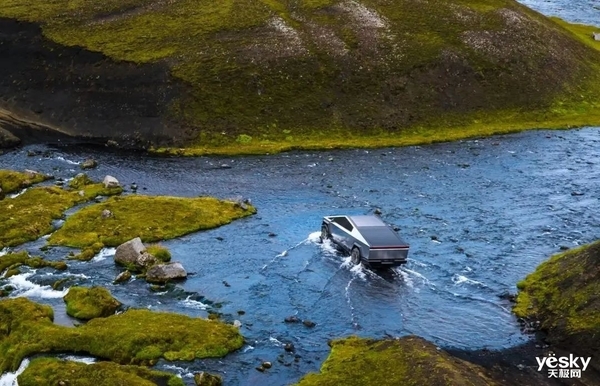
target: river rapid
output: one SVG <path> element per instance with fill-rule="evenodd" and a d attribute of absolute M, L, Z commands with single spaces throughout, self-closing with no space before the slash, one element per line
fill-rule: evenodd
<path fill-rule="evenodd" d="M 67 179 L 80 172 L 79 163 L 90 156 L 99 162 L 99 167 L 89 173 L 96 180 L 112 174 L 127 187 L 134 182 L 139 186 L 138 194 L 188 196 L 209 195 L 224 198 L 239 196 L 251 199 L 259 213 L 214 230 L 196 233 L 163 243 L 193 276 L 167 291 L 153 293 L 142 279 L 118 286 L 111 283 L 120 270 L 113 263 L 114 249 L 107 249 L 89 262 L 71 262 L 67 274 L 47 270 L 29 271 L 7 280 L 18 289 L 13 296 L 24 296 L 55 306 L 58 324 L 72 325 L 61 299 L 67 290 L 55 291 L 48 285 L 66 275 L 73 278 L 72 283 L 105 286 L 126 305 L 206 317 L 209 310 L 221 312 L 225 321 L 241 320 L 246 346 L 223 359 L 158 364 L 158 368 L 178 372 L 191 383 L 191 374 L 204 368 L 222 374 L 228 384 L 253 385 L 265 384 L 282 385 L 295 381 L 308 371 L 317 371 L 328 354 L 327 340 L 352 334 L 379 338 L 413 333 L 446 347 L 502 349 L 527 341 L 501 293 L 516 291 L 515 284 L 562 247 L 574 247 L 600 238 L 599 218 L 600 164 L 596 153 L 600 143 L 600 127 L 566 131 L 538 131 L 442 144 L 391 149 L 302 152 L 233 158 L 159 158 L 84 148 L 27 147 L 0 156 L 0 168 L 33 169 Z M 381 209 L 384 220 L 398 226 L 411 247 L 408 265 L 384 273 L 354 266 L 329 243 L 317 243 L 322 215 L 372 213 L 377 208 Z M 24 245 L 33 253 L 60 260 L 69 252 L 65 247 L 40 252 L 44 239 Z M 317 323 L 314 328 L 283 322 L 290 315 Z M 265 359 L 275 364 L 263 374 L 254 369 Z M 294 343 L 295 354 L 284 352 L 283 343 Z M 32 157 L 26 153 L 37 150 L 43 153 Z"/>
<path fill-rule="evenodd" d="M 138 194 L 186 196 L 210 195 L 225 198 L 240 196 L 251 199 L 259 214 L 210 231 L 195 233 L 164 243 L 192 275 L 186 281 L 161 292 L 153 292 L 142 279 L 121 286 L 111 283 L 120 270 L 113 263 L 114 248 L 104 250 L 90 262 L 70 262 L 66 274 L 47 269 L 27 271 L 7 280 L 0 280 L 0 285 L 10 284 L 17 289 L 11 296 L 23 296 L 54 306 L 57 323 L 71 327 L 74 321 L 65 314 L 62 298 L 67 290 L 52 290 L 51 283 L 68 276 L 72 284 L 105 286 L 126 305 L 206 317 L 209 311 L 218 311 L 226 321 L 241 320 L 246 343 L 242 349 L 224 358 L 187 362 L 160 362 L 156 368 L 180 374 L 191 386 L 193 372 L 206 370 L 221 374 L 228 385 L 288 385 L 309 371 L 317 371 L 329 352 L 328 340 L 353 334 L 373 338 L 416 334 L 445 347 L 502 349 L 527 341 L 502 294 L 516 291 L 515 284 L 562 247 L 575 247 L 600 238 L 600 162 L 597 155 L 600 144 L 600 127 L 566 131 L 538 131 L 451 143 L 391 149 L 296 152 L 275 155 L 230 158 L 208 157 L 181 159 L 152 157 L 87 148 L 30 146 L 0 155 L 0 168 L 33 169 L 67 179 L 80 172 L 79 163 L 90 157 L 99 161 L 99 167 L 88 174 L 99 180 L 110 173 L 127 187 L 134 182 L 139 186 Z M 398 226 L 402 237 L 411 244 L 408 265 L 384 273 L 354 266 L 329 243 L 318 244 L 318 233 L 322 216 L 333 214 L 367 214 L 381 208 L 383 219 Z M 594 0 L 566 1 L 520 1 L 544 14 L 559 16 L 569 21 L 600 25 L 600 3 Z M 45 238 L 22 246 L 49 259 L 62 259 L 70 250 L 60 247 L 41 252 Z M 317 323 L 314 328 L 283 322 L 290 315 Z M 16 374 L 0 376 L 0 386 L 15 385 Z M 254 369 L 264 360 L 273 362 L 274 366 L 263 373 Z M 295 353 L 286 353 L 283 344 L 294 343 Z M 90 363 L 92 358 L 68 357 Z M 39 151 L 38 156 L 27 156 L 30 151 Z"/>

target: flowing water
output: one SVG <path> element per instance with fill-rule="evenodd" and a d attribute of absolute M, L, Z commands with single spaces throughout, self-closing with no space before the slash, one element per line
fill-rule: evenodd
<path fill-rule="evenodd" d="M 599 220 L 600 163 L 596 154 L 600 143 L 599 127 L 567 131 L 538 131 L 451 143 L 393 149 L 287 153 L 278 155 L 229 158 L 158 158 L 77 148 L 33 148 L 47 151 L 47 155 L 27 156 L 27 148 L 0 155 L 0 168 L 34 169 L 68 179 L 80 171 L 78 163 L 91 156 L 101 165 L 88 174 L 99 180 L 109 173 L 127 186 L 135 181 L 141 194 L 186 196 L 211 195 L 223 198 L 239 196 L 250 198 L 259 211 L 256 215 L 213 230 L 191 234 L 164 243 L 193 275 L 171 290 L 155 293 L 141 280 L 122 285 L 111 284 L 118 271 L 113 262 L 114 249 L 105 249 L 90 262 L 71 262 L 67 273 L 56 273 L 47 268 L 11 277 L 7 282 L 17 288 L 14 296 L 24 296 L 56 306 L 58 323 L 72 326 L 61 299 L 66 291 L 52 290 L 50 283 L 70 275 L 73 284 L 103 285 L 128 306 L 172 311 L 206 317 L 209 310 L 218 310 L 226 321 L 240 320 L 247 343 L 240 351 L 218 360 L 159 364 L 159 368 L 178 372 L 184 377 L 205 368 L 222 374 L 230 384 L 287 384 L 318 368 L 328 353 L 327 340 L 352 334 L 375 337 L 417 334 L 442 345 L 463 348 L 504 348 L 526 340 L 501 293 L 515 291 L 515 284 L 562 246 L 573 247 L 600 238 Z M 322 215 L 372 213 L 375 208 L 381 208 L 384 220 L 399 226 L 401 235 L 412 244 L 408 265 L 388 272 L 375 272 L 353 265 L 329 243 L 317 243 Z M 24 247 L 51 260 L 62 258 L 69 252 L 63 247 L 40 253 L 43 238 Z M 317 323 L 314 328 L 283 322 L 291 315 Z M 264 374 L 254 369 L 264 359 L 276 364 Z M 299 358 L 284 351 L 282 344 L 292 342 Z"/>
<path fill-rule="evenodd" d="M 164 292 L 152 292 L 147 284 L 139 279 L 120 286 L 111 282 L 120 271 L 113 262 L 114 249 L 105 249 L 90 262 L 70 262 L 69 270 L 61 274 L 50 269 L 30 270 L 1 282 L 17 288 L 12 296 L 25 296 L 55 307 L 55 323 L 71 327 L 74 321 L 65 314 L 62 299 L 67 290 L 53 290 L 50 284 L 69 276 L 69 285 L 103 285 L 128 306 L 179 312 L 194 316 L 207 316 L 208 311 L 219 311 L 227 321 L 240 320 L 246 341 L 244 348 L 222 359 L 157 364 L 157 368 L 177 373 L 191 385 L 193 372 L 207 370 L 221 374 L 229 385 L 286 385 L 310 371 L 317 371 L 329 351 L 327 340 L 352 334 L 377 338 L 415 333 L 442 346 L 465 348 L 506 348 L 527 340 L 500 294 L 515 291 L 515 284 L 561 247 L 574 247 L 600 238 L 600 163 L 597 154 L 600 143 L 600 127 L 566 131 L 538 131 L 437 145 L 394 149 L 288 153 L 279 155 L 229 158 L 204 157 L 191 159 L 158 158 L 80 148 L 30 147 L 0 155 L 0 168 L 34 169 L 67 179 L 80 172 L 79 163 L 89 156 L 99 161 L 99 168 L 88 173 L 99 180 L 110 173 L 127 186 L 135 181 L 141 194 L 186 196 L 211 195 L 223 198 L 242 196 L 251 199 L 259 214 L 210 231 L 195 233 L 164 243 L 192 274 L 186 281 Z M 382 209 L 384 220 L 399 226 L 401 235 L 412 244 L 408 265 L 384 273 L 354 266 L 329 243 L 318 244 L 318 232 L 322 216 L 332 214 L 371 214 L 376 207 Z M 596 0 L 564 1 L 524 0 L 520 2 L 548 15 L 556 15 L 573 22 L 600 25 L 600 2 Z M 61 247 L 41 252 L 45 237 L 22 247 L 51 259 L 62 259 L 70 250 Z M 0 377 L 1 386 L 16 385 L 16 376 L 29 364 L 26 359 L 17 372 Z M 314 328 L 283 322 L 291 315 L 317 323 Z M 254 369 L 265 359 L 275 364 L 263 374 Z M 293 342 L 295 354 L 286 353 L 282 345 Z M 26 156 L 28 150 L 42 150 L 44 154 L 33 157 Z M 94 358 L 64 357 L 92 364 Z"/>

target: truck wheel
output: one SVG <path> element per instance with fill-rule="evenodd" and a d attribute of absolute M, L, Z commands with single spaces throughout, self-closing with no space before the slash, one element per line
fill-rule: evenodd
<path fill-rule="evenodd" d="M 326 225 L 322 225 L 321 229 L 320 240 L 322 242 L 323 242 L 328 239 L 329 239 L 329 233 L 328 228 Z"/>
<path fill-rule="evenodd" d="M 357 247 L 353 247 L 353 248 L 351 252 L 351 262 L 355 265 L 359 265 L 361 262 L 360 249 Z"/>

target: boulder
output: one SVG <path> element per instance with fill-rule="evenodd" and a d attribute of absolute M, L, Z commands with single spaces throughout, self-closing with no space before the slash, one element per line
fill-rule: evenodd
<path fill-rule="evenodd" d="M 104 220 L 105 219 L 109 218 L 113 216 L 113 214 L 110 210 L 106 209 L 104 209 L 101 214 L 101 216 Z"/>
<path fill-rule="evenodd" d="M 146 249 L 139 236 L 118 246 L 115 253 L 114 260 L 117 263 L 126 266 L 138 266 L 138 261 Z"/>
<path fill-rule="evenodd" d="M 122 272 L 115 278 L 114 283 L 121 283 L 129 281 L 131 278 L 131 273 L 129 270 L 125 270 L 127 271 Z"/>
<path fill-rule="evenodd" d="M 21 140 L 10 132 L 0 127 L 0 149 L 3 148 L 10 148 L 18 146 L 21 142 Z"/>
<path fill-rule="evenodd" d="M 212 374 L 205 372 L 202 372 L 194 374 L 194 381 L 196 386 L 221 386 L 222 384 L 222 379 L 220 376 Z"/>
<path fill-rule="evenodd" d="M 148 269 L 146 273 L 146 281 L 153 283 L 163 283 L 172 280 L 185 279 L 187 276 L 187 272 L 180 263 L 176 262 L 155 265 Z"/>
<path fill-rule="evenodd" d="M 599 41 L 600 41 L 600 32 L 595 32 L 591 34 L 593 35 L 592 36 L 594 40 Z"/>
<path fill-rule="evenodd" d="M 98 165 L 97 161 L 93 159 L 89 158 L 82 162 L 81 167 L 83 169 L 92 169 L 97 167 Z"/>
<path fill-rule="evenodd" d="M 104 188 L 115 188 L 120 187 L 119 181 L 114 177 L 109 175 L 106 175 L 103 181 Z"/>

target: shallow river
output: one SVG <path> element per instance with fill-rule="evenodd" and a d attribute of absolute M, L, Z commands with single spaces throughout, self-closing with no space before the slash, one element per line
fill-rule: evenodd
<path fill-rule="evenodd" d="M 68 179 L 80 171 L 77 163 L 91 156 L 101 165 L 89 174 L 98 179 L 110 173 L 127 186 L 136 181 L 139 193 L 184 196 L 212 195 L 224 198 L 240 195 L 251 199 L 258 209 L 258 214 L 211 231 L 197 233 L 164 243 L 194 276 L 167 293 L 153 293 L 142 280 L 116 286 L 111 284 L 117 272 L 109 249 L 90 262 L 73 262 L 67 275 L 75 275 L 75 282 L 86 285 L 105 285 L 126 305 L 206 316 L 211 302 L 219 303 L 225 320 L 240 319 L 247 346 L 224 359 L 159 365 L 185 376 L 202 368 L 221 373 L 230 384 L 288 384 L 309 371 L 316 371 L 328 353 L 327 340 L 352 334 L 375 337 L 417 334 L 444 346 L 467 348 L 503 348 L 528 340 L 522 335 L 507 302 L 497 295 L 515 291 L 515 284 L 562 246 L 573 247 L 600 238 L 599 218 L 600 162 L 596 154 L 600 145 L 600 127 L 568 131 L 534 131 L 520 134 L 428 146 L 392 149 L 307 152 L 237 158 L 157 158 L 98 152 L 91 149 L 50 149 L 50 154 L 28 157 L 29 147 L 0 156 L 0 168 L 34 169 Z M 412 244 L 408 265 L 385 274 L 354 267 L 329 244 L 316 243 L 322 215 L 340 213 L 361 214 L 370 212 L 380 207 L 385 220 L 399 226 L 401 235 Z M 69 324 L 70 320 L 60 314 L 64 292 L 51 290 L 47 285 L 66 275 L 43 270 L 11 277 L 18 294 L 53 304 L 59 311 L 58 323 Z M 291 314 L 318 324 L 313 328 L 283 322 Z M 275 363 L 274 367 L 263 374 L 254 369 L 264 359 Z M 281 343 L 292 342 L 300 359 L 285 353 Z M 61 259 L 69 250 L 57 247 L 45 256 Z M 43 239 L 25 246 L 36 254 L 44 243 Z M 276 361 L 279 354 L 288 366 Z"/>

